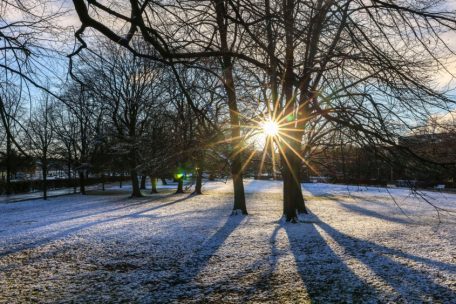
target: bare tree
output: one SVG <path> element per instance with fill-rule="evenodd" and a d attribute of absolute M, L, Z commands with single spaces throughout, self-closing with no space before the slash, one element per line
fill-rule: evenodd
<path fill-rule="evenodd" d="M 22 111 L 21 104 L 21 95 L 15 87 L 11 86 L 5 88 L 0 84 L 0 112 L 1 124 L 3 128 L 1 133 L 1 137 L 5 139 L 0 142 L 5 144 L 4 158 L 6 170 L 6 193 L 7 195 L 11 194 L 11 178 L 14 152 L 13 145 L 17 146 L 23 151 L 21 147 L 18 143 L 16 135 L 18 131 L 19 118 Z"/>
<path fill-rule="evenodd" d="M 47 182 L 49 163 L 50 158 L 53 156 L 54 150 L 56 144 L 55 131 L 53 127 L 53 121 L 55 117 L 55 102 L 49 95 L 45 94 L 39 103 L 28 123 L 26 144 L 31 155 L 39 162 L 39 166 L 41 170 L 42 179 L 43 199 L 47 200 L 48 192 L 48 186 Z"/>
<path fill-rule="evenodd" d="M 133 186 L 132 197 L 141 197 L 138 175 L 142 163 L 141 146 L 143 137 L 150 124 L 153 111 L 160 106 L 163 88 L 162 69 L 161 65 L 147 59 L 137 57 L 115 45 L 100 44 L 99 54 L 86 55 L 84 68 L 79 72 L 86 86 L 98 103 L 98 106 L 105 115 L 112 127 L 112 134 L 116 139 L 117 144 L 116 148 L 118 153 L 123 154 L 127 157 Z"/>
<path fill-rule="evenodd" d="M 398 146 L 397 137 L 413 127 L 416 122 L 426 120 L 432 110 L 448 111 L 454 108 L 454 101 L 443 91 L 438 88 L 434 74 L 451 73 L 446 66 L 447 59 L 455 53 L 444 39 L 444 34 L 456 29 L 455 12 L 447 9 L 445 1 L 346 0 L 342 1 L 324 0 L 303 1 L 297 0 L 271 1 L 130 1 L 129 9 L 114 5 L 108 7 L 98 2 L 90 2 L 91 12 L 83 0 L 72 0 L 82 24 L 76 35 L 81 44 L 73 55 L 78 53 L 87 45 L 81 34 L 90 27 L 139 56 L 173 64 L 179 63 L 190 65 L 196 62 L 217 74 L 210 59 L 218 58 L 223 69 L 221 76 L 230 110 L 233 146 L 237 146 L 235 139 L 241 135 L 238 118 L 239 104 L 234 74 L 238 69 L 242 74 L 253 70 L 259 75 L 264 74 L 268 80 L 263 83 L 269 90 L 266 101 L 270 119 L 279 126 L 280 134 L 273 141 L 280 150 L 284 180 L 284 212 L 288 221 L 296 221 L 298 212 L 306 212 L 300 184 L 300 167 L 307 161 L 303 156 L 303 142 L 315 119 L 324 120 L 329 127 L 351 129 L 350 136 L 361 145 L 383 145 Z M 157 52 L 150 54 L 136 47 L 131 42 L 134 35 L 139 35 Z M 101 12 L 127 25 L 121 31 L 99 18 Z M 242 173 L 233 161 L 233 178 Z"/>
<path fill-rule="evenodd" d="M 65 139 L 68 154 L 72 159 L 74 167 L 73 169 L 78 172 L 79 177 L 80 193 L 85 194 L 85 180 L 91 168 L 91 158 L 97 147 L 97 138 L 104 123 L 103 119 L 105 118 L 103 108 L 97 102 L 96 97 L 89 87 L 75 81 L 69 83 L 61 98 L 65 102 L 62 113 L 66 116 L 61 118 L 60 125 L 56 130 L 60 131 L 60 135 Z"/>

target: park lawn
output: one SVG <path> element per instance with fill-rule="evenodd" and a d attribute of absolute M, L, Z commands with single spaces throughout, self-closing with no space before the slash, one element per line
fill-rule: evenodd
<path fill-rule="evenodd" d="M 122 190 L 110 189 L 109 195 L 76 195 L 53 198 L 48 201 L 29 201 L 11 204 L 0 204 L 0 303 L 47 302 L 117 303 L 122 302 L 147 303 L 196 303 L 200 302 L 227 303 L 259 302 L 282 303 L 456 303 L 456 222 L 454 213 L 440 212 L 440 219 L 432 206 L 408 190 L 321 184 L 303 184 L 303 190 L 311 215 L 303 216 L 297 225 L 282 221 L 281 182 L 246 180 L 248 216 L 231 216 L 232 200 L 230 183 L 212 182 L 204 184 L 205 195 L 174 194 L 168 189 L 161 194 L 149 195 L 140 199 L 128 199 L 128 193 L 118 194 Z M 445 209 L 456 210 L 456 195 L 424 191 L 424 198 Z"/>

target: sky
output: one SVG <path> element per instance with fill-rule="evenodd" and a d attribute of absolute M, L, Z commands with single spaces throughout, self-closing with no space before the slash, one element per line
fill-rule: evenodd
<path fill-rule="evenodd" d="M 62 15 L 52 20 L 52 24 L 57 25 L 61 27 L 61 31 L 57 33 L 49 29 L 43 30 L 36 38 L 35 42 L 39 45 L 49 50 L 46 51 L 36 51 L 35 69 L 41 84 L 57 92 L 60 88 L 62 84 L 68 77 L 68 65 L 69 61 L 66 55 L 72 52 L 72 51 L 77 44 L 74 37 L 74 32 L 80 27 L 80 22 L 75 11 L 71 0 L 27 0 L 22 3 L 34 7 L 33 14 L 48 16 L 58 12 L 62 13 Z M 441 88 L 448 89 L 456 87 L 456 82 L 443 68 L 441 71 L 435 75 L 436 82 Z M 23 20 L 31 17 L 26 15 L 18 10 L 8 8 L 0 18 L 0 26 L 1 24 L 1 17 L 10 22 L 16 20 Z M 445 34 L 442 39 L 456 51 L 456 30 Z M 452 73 L 456 74 L 456 55 L 446 62 L 445 67 Z M 446 4 L 449 10 L 456 10 L 456 0 L 448 0 Z M 30 91 L 32 96 L 38 95 L 39 91 L 30 86 Z M 46 1 L 46 6 L 35 5 L 36 3 Z M 86 35 L 90 35 L 90 31 L 87 31 Z"/>

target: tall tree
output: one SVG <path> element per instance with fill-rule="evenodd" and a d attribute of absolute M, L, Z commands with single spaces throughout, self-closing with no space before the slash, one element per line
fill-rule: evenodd
<path fill-rule="evenodd" d="M 53 122 L 56 108 L 55 106 L 55 102 L 49 95 L 44 94 L 28 123 L 27 138 L 26 142 L 27 142 L 28 149 L 35 160 L 39 162 L 39 166 L 41 170 L 43 197 L 46 200 L 48 196 L 48 182 L 47 180 L 48 176 L 49 162 L 55 151 L 54 149 L 56 144 L 55 133 L 53 126 Z"/>
<path fill-rule="evenodd" d="M 117 143 L 115 148 L 118 154 L 124 154 L 128 162 L 132 183 L 132 197 L 142 197 L 138 178 L 138 173 L 142 164 L 141 146 L 144 135 L 151 123 L 152 115 L 155 109 L 160 107 L 160 100 L 164 87 L 162 81 L 163 74 L 161 65 L 146 58 L 138 57 L 114 44 L 100 43 L 97 54 L 92 53 L 83 58 L 84 63 L 79 71 L 80 78 L 97 102 L 99 107 L 104 114 L 112 128 L 111 134 Z"/>
<path fill-rule="evenodd" d="M 6 193 L 7 195 L 11 194 L 11 177 L 13 169 L 14 157 L 15 154 L 14 145 L 20 148 L 24 155 L 26 155 L 19 144 L 16 136 L 18 132 L 17 132 L 21 111 L 21 95 L 14 86 L 4 87 L 0 84 L 0 121 L 3 128 L 1 134 L 4 139 L 1 143 L 5 142 L 4 160 L 6 172 Z"/>
<path fill-rule="evenodd" d="M 75 34 L 82 44 L 75 54 L 87 45 L 81 35 L 89 26 L 136 55 L 174 64 L 178 62 L 193 65 L 195 61 L 213 71 L 210 58 L 218 58 L 223 66 L 222 80 L 226 90 L 227 100 L 233 105 L 232 138 L 237 134 L 239 112 L 243 112 L 236 95 L 239 91 L 233 72 L 245 75 L 252 71 L 266 75 L 268 80 L 262 84 L 270 89 L 268 102 L 273 101 L 272 118 L 279 127 L 279 135 L 274 140 L 281 153 L 284 177 L 284 212 L 288 220 L 296 221 L 297 211 L 306 212 L 300 185 L 299 170 L 306 160 L 303 156 L 305 135 L 310 132 L 315 120 L 326 121 L 329 127 L 350 129 L 352 139 L 365 146 L 385 145 L 398 146 L 396 138 L 437 110 L 446 111 L 455 107 L 454 101 L 439 87 L 435 76 L 447 72 L 447 61 L 455 53 L 443 36 L 456 28 L 456 14 L 447 7 L 447 1 L 335 0 L 232 1 L 176 1 L 164 2 L 132 0 L 130 11 L 115 5 L 108 7 L 93 1 L 90 14 L 84 0 L 72 0 L 83 26 Z M 113 18 L 127 23 L 129 27 L 121 33 L 97 16 L 97 12 L 109 15 Z M 154 54 L 146 53 L 135 47 L 131 41 L 135 33 L 156 50 Z M 167 17 L 159 16 L 159 12 Z"/>

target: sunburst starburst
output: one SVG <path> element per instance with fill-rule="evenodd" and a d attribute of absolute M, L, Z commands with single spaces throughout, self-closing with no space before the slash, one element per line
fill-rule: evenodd
<path fill-rule="evenodd" d="M 278 135 L 279 133 L 279 125 L 276 121 L 269 119 L 262 122 L 261 125 L 264 134 L 269 137 L 274 137 Z"/>

